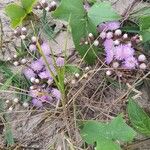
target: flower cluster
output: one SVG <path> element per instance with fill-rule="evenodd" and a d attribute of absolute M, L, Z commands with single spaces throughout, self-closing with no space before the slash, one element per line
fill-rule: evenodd
<path fill-rule="evenodd" d="M 37 59 L 32 61 L 27 67 L 23 69 L 23 73 L 26 78 L 31 81 L 32 85 L 30 88 L 29 93 L 29 94 L 32 98 L 32 104 L 37 107 L 42 107 L 44 102 L 49 103 L 50 103 L 57 100 L 58 102 L 61 98 L 61 94 L 60 91 L 56 88 L 53 87 L 53 76 L 57 76 L 56 66 L 58 68 L 60 68 L 64 66 L 64 58 L 60 57 L 55 58 L 55 63 L 54 60 L 50 54 L 50 48 L 47 42 L 43 42 L 41 45 L 41 48 L 45 56 L 46 60 L 43 59 L 43 57 L 41 57 Z"/>
<path fill-rule="evenodd" d="M 120 22 L 116 22 L 114 21 L 112 22 L 107 22 L 99 25 L 98 30 L 100 33 L 100 38 L 102 39 L 104 48 L 105 49 L 106 59 L 106 63 L 114 68 L 118 68 L 119 67 L 125 69 L 129 69 L 129 70 L 138 68 L 142 69 L 146 69 L 146 59 L 145 55 L 141 54 L 138 56 L 136 52 L 135 45 L 137 45 L 140 41 L 140 36 L 136 35 L 136 36 L 131 37 L 126 33 L 123 34 L 121 30 L 119 29 L 120 27 Z"/>

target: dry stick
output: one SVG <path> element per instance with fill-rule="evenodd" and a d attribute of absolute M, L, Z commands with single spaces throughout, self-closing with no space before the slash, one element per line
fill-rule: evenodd
<path fill-rule="evenodd" d="M 137 85 L 149 75 L 150 75 L 150 72 L 149 72 L 145 75 L 139 80 L 134 84 L 132 85 L 130 89 L 128 89 L 126 93 L 125 93 L 120 97 L 115 100 L 112 105 L 112 106 L 119 101 L 125 97 L 126 97 L 126 95 L 130 94 L 132 92 L 136 85 Z"/>
<path fill-rule="evenodd" d="M 90 107 L 91 102 L 95 95 L 98 91 L 102 85 L 105 80 L 104 78 L 101 83 L 97 88 L 93 94 L 90 99 L 90 105 L 89 103 L 88 107 L 85 112 L 84 117 L 84 119 Z"/>
<path fill-rule="evenodd" d="M 131 11 L 133 11 L 134 7 L 137 3 L 139 0 L 135 0 L 131 3 L 132 4 L 128 6 L 128 7 L 122 15 L 124 18 L 122 22 L 122 23 L 126 20 L 127 20 L 129 16 Z"/>
<path fill-rule="evenodd" d="M 67 105 L 69 105 L 80 93 L 84 88 L 85 86 L 92 78 L 98 71 L 100 69 L 95 70 L 97 69 L 95 68 L 98 66 L 95 66 L 94 72 L 96 70 L 96 72 L 88 79 L 85 83 L 77 92 L 69 101 Z M 70 95 L 70 90 L 69 93 Z M 101 67 L 102 67 L 102 66 L 101 65 Z"/>
<path fill-rule="evenodd" d="M 131 144 L 126 147 L 125 148 L 125 149 L 130 150 L 136 149 L 137 148 L 141 145 L 146 143 L 149 144 L 150 140 L 150 138 L 149 138 L 139 141 L 136 143 Z"/>

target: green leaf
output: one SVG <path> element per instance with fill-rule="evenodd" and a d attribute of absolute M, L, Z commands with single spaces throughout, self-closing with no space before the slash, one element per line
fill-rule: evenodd
<path fill-rule="evenodd" d="M 144 16 L 140 18 L 140 30 L 146 30 L 150 28 L 150 16 Z"/>
<path fill-rule="evenodd" d="M 114 118 L 110 124 L 108 124 L 107 130 L 110 131 L 110 135 L 109 135 L 113 140 L 117 140 L 125 142 L 132 141 L 132 140 L 135 136 L 136 134 L 134 130 L 126 124 L 122 117 L 120 116 L 122 115 L 119 116 L 115 118 Z"/>
<path fill-rule="evenodd" d="M 77 66 L 69 64 L 66 64 L 65 67 L 65 71 L 68 73 L 75 74 L 76 73 L 80 73 L 81 72 L 79 68 Z"/>
<path fill-rule="evenodd" d="M 141 34 L 143 38 L 143 42 L 145 42 L 150 41 L 150 16 L 144 16 L 140 18 L 140 28 Z"/>
<path fill-rule="evenodd" d="M 105 138 L 103 134 L 104 131 L 105 133 L 106 128 L 105 124 L 97 122 L 98 121 L 86 121 L 88 122 L 84 123 L 84 125 L 80 132 L 82 137 L 86 142 L 86 143 L 91 144 L 93 144 L 97 141 L 103 137 Z"/>
<path fill-rule="evenodd" d="M 108 21 L 112 21 L 121 19 L 121 18 L 112 8 L 111 3 L 107 2 L 103 2 L 99 3 L 98 2 L 94 4 L 88 12 L 88 16 L 94 24 L 96 26 L 100 24 L 101 23 Z"/>
<path fill-rule="evenodd" d="M 60 19 L 62 19 L 66 21 L 70 21 L 70 23 L 73 39 L 75 46 L 82 58 L 83 57 L 84 57 L 86 61 L 90 64 L 92 64 L 96 58 L 95 52 L 96 54 L 97 52 L 97 48 L 92 48 L 88 45 L 80 45 L 81 40 L 82 38 L 86 38 L 89 33 L 97 34 L 96 33 L 96 29 L 92 22 L 89 19 L 88 21 L 87 15 L 84 9 L 83 5 L 83 1 L 81 0 L 62 0 L 60 5 L 53 14 L 54 17 Z"/>
<path fill-rule="evenodd" d="M 150 136 L 150 117 L 144 112 L 142 108 L 140 108 L 140 107 L 137 103 L 136 104 L 134 100 L 130 99 L 128 105 L 127 109 L 129 117 L 129 118 L 133 127 L 138 131 L 143 134 L 147 136 Z"/>
<path fill-rule="evenodd" d="M 10 17 L 11 21 L 11 25 L 14 29 L 15 28 L 22 23 L 22 22 L 26 17 L 32 10 L 32 8 L 34 4 L 36 1 L 37 0 L 21 0 L 21 5 L 23 6 L 20 6 L 14 3 L 15 4 L 10 4 L 6 6 L 5 10 L 6 14 Z"/>
<path fill-rule="evenodd" d="M 33 5 L 36 3 L 36 0 L 21 0 L 22 7 L 24 8 L 27 14 L 29 14 L 32 10 Z"/>
<path fill-rule="evenodd" d="M 11 21 L 11 25 L 14 29 L 15 28 L 19 25 L 20 25 L 20 24 L 24 18 L 25 18 L 26 14 L 25 10 L 20 6 L 15 4 L 10 4 L 6 6 L 5 10 L 7 15 L 10 17 Z"/>
<path fill-rule="evenodd" d="M 99 150 L 121 150 L 121 149 L 118 143 L 114 143 L 113 141 L 105 139 L 106 138 L 101 138 L 101 140 L 97 141 L 96 148 L 94 149 Z"/>
<path fill-rule="evenodd" d="M 150 41 L 150 27 L 148 30 L 144 30 L 139 33 L 141 34 L 143 38 L 143 42 L 147 42 Z"/>
<path fill-rule="evenodd" d="M 86 14 L 85 10 L 84 12 L 83 1 L 81 0 L 62 0 L 59 7 L 56 10 L 53 14 L 54 17 L 60 19 L 64 19 L 62 20 L 68 21 L 70 17 L 70 15 L 74 22 L 75 21 L 78 19 L 80 20 L 82 17 L 83 19 Z"/>
<path fill-rule="evenodd" d="M 149 6 L 145 6 L 145 7 L 138 9 L 140 10 L 135 10 L 130 16 L 134 18 L 137 17 L 138 17 L 138 18 L 142 16 L 146 16 L 150 15 L 150 7 Z"/>
<path fill-rule="evenodd" d="M 71 28 L 73 39 L 75 46 L 82 58 L 83 58 L 90 64 L 94 63 L 98 50 L 99 49 L 93 46 L 87 45 L 82 45 L 80 44 L 82 39 L 87 37 L 89 33 L 93 33 L 95 35 L 97 34 L 95 21 L 96 17 L 93 21 L 93 13 L 92 9 L 88 15 L 83 6 L 83 1 L 81 0 L 62 0 L 60 5 L 53 14 L 54 17 L 60 19 L 62 19 L 66 21 L 69 21 Z M 109 12 L 107 17 L 106 13 L 105 15 L 99 15 L 100 19 L 99 17 L 98 21 L 100 23 L 104 21 L 116 20 L 115 19 L 115 18 L 119 19 L 117 14 L 113 13 L 113 15 L 109 16 L 110 14 Z M 98 3 L 100 4 L 104 4 L 100 9 L 105 10 L 106 6 L 105 8 L 105 3 Z M 95 15 L 98 16 L 98 14 Z M 106 4 L 108 4 L 107 2 Z M 110 10 L 110 7 L 109 8 Z M 114 18 L 111 18 L 112 17 Z"/>
<path fill-rule="evenodd" d="M 109 149 L 113 149 L 116 150 L 120 149 L 119 145 L 114 142 L 118 140 L 118 141 L 127 142 L 132 141 L 136 134 L 134 130 L 126 124 L 122 117 L 120 116 L 118 116 L 109 123 L 106 123 L 106 124 L 95 121 L 88 121 L 85 123 L 84 124 L 82 129 L 81 130 L 81 135 L 85 141 L 89 144 L 93 144 L 96 143 L 97 147 L 101 147 L 101 149 L 105 150 L 109 150 L 107 149 L 112 146 L 113 147 Z"/>

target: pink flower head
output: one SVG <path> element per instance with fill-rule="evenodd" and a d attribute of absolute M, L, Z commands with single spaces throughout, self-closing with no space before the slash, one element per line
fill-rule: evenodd
<path fill-rule="evenodd" d="M 111 63 L 114 57 L 114 49 L 113 40 L 111 39 L 107 39 L 104 41 L 104 45 L 106 56 L 106 63 L 109 64 Z"/>
<path fill-rule="evenodd" d="M 123 66 L 127 69 L 135 69 L 136 66 L 138 66 L 138 63 L 136 58 L 132 56 L 127 58 L 126 58 L 124 62 L 124 65 Z"/>
<path fill-rule="evenodd" d="M 43 45 L 42 43 L 41 48 L 45 56 L 46 54 L 46 56 L 50 55 L 50 48 L 48 43 L 47 42 L 43 42 Z"/>
<path fill-rule="evenodd" d="M 58 89 L 54 88 L 53 88 L 51 92 L 53 97 L 57 99 L 57 100 L 61 100 L 61 93 Z"/>
<path fill-rule="evenodd" d="M 33 106 L 37 107 L 38 108 L 44 107 L 43 106 L 43 105 L 41 101 L 35 98 L 31 100 L 33 101 L 32 102 Z"/>
<path fill-rule="evenodd" d="M 31 90 L 30 89 L 29 94 L 32 98 L 34 98 L 38 97 L 39 93 L 37 90 Z"/>
<path fill-rule="evenodd" d="M 123 51 L 124 59 L 125 59 L 134 55 L 135 50 L 131 47 L 127 45 L 123 45 Z"/>
<path fill-rule="evenodd" d="M 40 57 L 39 61 L 42 62 L 40 63 L 46 66 L 47 64 L 46 63 L 50 64 L 54 64 L 53 63 L 52 57 L 51 59 L 49 56 L 46 56 L 46 62 L 43 57 Z"/>
<path fill-rule="evenodd" d="M 65 63 L 64 58 L 60 57 L 59 56 L 56 60 L 56 65 L 59 67 L 63 67 Z"/>
<path fill-rule="evenodd" d="M 56 76 L 57 75 L 55 67 L 51 64 L 49 64 L 49 68 L 48 67 L 47 65 L 46 67 L 46 71 L 49 72 L 51 71 L 49 69 L 50 68 L 54 75 Z"/>
<path fill-rule="evenodd" d="M 121 43 L 121 45 L 115 47 L 114 52 L 115 58 L 118 60 L 123 60 L 124 58 L 124 56 L 123 51 L 124 47 Z"/>
<path fill-rule="evenodd" d="M 115 58 L 118 60 L 123 60 L 134 55 L 134 49 L 127 45 L 121 45 L 123 44 L 120 45 L 115 47 L 114 54 L 115 52 Z"/>
<path fill-rule="evenodd" d="M 31 64 L 31 68 L 35 71 L 37 71 L 37 72 L 42 70 L 44 66 L 43 65 L 40 60 L 35 60 L 37 61 L 33 61 Z"/>
<path fill-rule="evenodd" d="M 23 75 L 24 74 L 26 78 L 30 80 L 31 78 L 36 76 L 36 75 L 33 70 L 29 68 L 25 68 L 23 71 Z"/>
<path fill-rule="evenodd" d="M 51 78 L 50 72 L 46 71 L 42 71 L 44 72 L 41 72 L 37 75 L 42 79 L 46 79 Z"/>
<path fill-rule="evenodd" d="M 116 21 L 111 21 L 109 22 L 103 23 L 99 25 L 98 30 L 99 32 L 111 30 L 112 31 L 117 29 L 120 28 L 120 22 Z"/>

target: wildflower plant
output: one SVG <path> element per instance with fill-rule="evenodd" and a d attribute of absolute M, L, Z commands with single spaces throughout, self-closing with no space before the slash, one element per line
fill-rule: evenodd
<path fill-rule="evenodd" d="M 126 143 L 132 141 L 136 135 L 135 131 L 125 123 L 126 115 L 124 120 L 120 114 L 117 118 L 115 112 L 112 120 L 112 115 L 111 117 L 112 121 L 105 123 L 94 121 L 83 121 L 84 115 L 76 115 L 75 97 L 82 91 L 84 87 L 76 93 L 70 98 L 70 92 L 79 86 L 80 81 L 86 80 L 85 85 L 89 80 L 89 76 L 92 72 L 90 69 L 94 66 L 96 71 L 100 69 L 105 71 L 104 81 L 106 76 L 111 78 L 115 77 L 123 79 L 126 73 L 132 75 L 133 72 L 135 75 L 137 70 L 143 74 L 149 70 L 149 61 L 143 45 L 150 41 L 149 36 L 149 16 L 142 16 L 136 24 L 138 31 L 131 32 L 125 28 L 125 23 L 121 16 L 114 10 L 109 2 L 98 2 L 95 0 L 88 1 L 78 0 L 61 0 L 59 4 L 54 1 L 49 1 L 43 0 L 39 1 L 33 0 L 21 0 L 19 4 L 9 4 L 6 8 L 6 13 L 10 19 L 12 27 L 14 28 L 13 38 L 18 40 L 20 45 L 14 43 L 14 47 L 16 51 L 12 56 L 7 58 L 6 63 L 20 70 L 21 66 L 21 76 L 13 73 L 2 62 L 0 65 L 2 72 L 6 78 L 6 82 L 1 88 L 1 90 L 7 89 L 10 85 L 15 87 L 15 97 L 11 103 L 8 99 L 6 102 L 6 108 L 3 107 L 1 112 L 4 113 L 4 109 L 8 109 L 11 113 L 17 104 L 21 103 L 24 108 L 29 109 L 33 107 L 38 110 L 42 110 L 54 108 L 54 110 L 60 110 L 58 116 L 62 119 L 61 112 L 63 109 L 63 120 L 66 124 L 65 126 L 68 131 L 64 133 L 69 137 L 67 141 L 72 140 L 69 131 L 68 120 L 75 123 L 75 127 L 81 124 L 80 128 L 80 133 L 82 138 L 87 144 L 91 145 L 98 150 L 106 150 L 110 149 L 115 150 L 121 150 L 122 142 Z M 145 114 L 133 101 L 129 101 L 128 108 L 129 119 L 136 130 L 146 135 L 149 135 L 149 122 L 142 120 L 142 116 L 149 121 L 148 115 Z M 55 54 L 55 49 L 52 49 L 50 44 L 51 40 L 56 43 L 55 38 L 56 32 L 53 26 L 53 19 L 66 21 L 67 25 L 63 25 L 64 29 L 67 33 L 63 48 L 62 46 L 60 54 Z M 77 65 L 69 64 L 67 53 L 68 32 L 71 32 L 75 48 L 79 54 L 80 63 Z M 7 115 L 4 118 L 8 126 L 6 126 L 8 133 L 6 132 L 7 141 L 8 145 L 14 145 L 14 141 Z M 135 115 L 132 110 L 133 110 L 139 114 L 140 118 Z M 96 68 L 99 64 L 103 65 L 99 69 Z M 74 121 L 68 119 L 72 118 L 72 113 L 74 116 Z M 82 106 L 81 113 L 85 108 L 87 106 Z M 128 95 L 128 91 L 123 97 L 124 99 Z M 88 97 L 86 100 L 90 99 L 90 104 L 93 99 Z M 109 109 L 113 106 L 115 106 L 114 101 Z M 95 95 L 99 90 L 93 91 Z M 36 11 L 40 12 L 41 16 L 40 17 Z M 71 78 L 67 78 L 69 74 L 71 74 Z M 89 66 L 89 64 L 95 64 L 93 66 Z M 73 108 L 70 106 L 73 102 Z M 109 112 L 105 119 L 109 116 Z M 94 63 L 98 61 L 97 65 Z M 95 102 L 98 104 L 99 100 Z M 3 102 L 0 106 L 3 106 Z M 91 110 L 93 111 L 94 106 Z M 66 85 L 67 82 L 69 86 Z"/>

